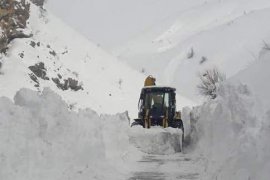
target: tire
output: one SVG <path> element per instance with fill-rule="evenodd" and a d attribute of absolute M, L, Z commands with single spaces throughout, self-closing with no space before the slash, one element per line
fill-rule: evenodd
<path fill-rule="evenodd" d="M 143 127 L 142 121 L 140 119 L 136 119 L 131 125 L 131 127 L 138 126 L 142 126 Z"/>

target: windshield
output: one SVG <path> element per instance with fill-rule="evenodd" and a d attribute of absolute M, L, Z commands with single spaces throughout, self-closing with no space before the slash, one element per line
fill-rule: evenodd
<path fill-rule="evenodd" d="M 154 107 L 160 108 L 164 108 L 169 106 L 169 93 L 159 92 L 154 92 L 146 94 L 144 106 L 148 109 L 152 109 Z"/>

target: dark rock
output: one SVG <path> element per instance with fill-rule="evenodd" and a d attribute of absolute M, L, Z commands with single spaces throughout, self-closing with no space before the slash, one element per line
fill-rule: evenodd
<path fill-rule="evenodd" d="M 22 53 L 19 53 L 19 56 L 22 58 L 24 58 L 24 52 L 20 52 Z"/>
<path fill-rule="evenodd" d="M 34 48 L 35 48 L 36 44 L 33 40 L 32 42 L 31 40 L 30 45 L 31 46 Z"/>
<path fill-rule="evenodd" d="M 65 79 L 64 79 L 62 84 L 59 79 L 60 78 L 52 78 L 52 81 L 56 84 L 58 88 L 62 89 L 64 91 L 70 89 L 75 91 L 82 90 L 83 90 L 83 87 L 80 85 L 79 84 L 77 80 L 71 78 Z M 61 77 L 62 79 L 62 76 Z"/>
<path fill-rule="evenodd" d="M 68 90 L 68 87 L 67 80 L 63 81 L 65 82 L 63 83 L 62 84 L 58 78 L 52 78 L 52 81 L 56 84 L 58 88 L 62 89 L 64 92 L 64 90 Z"/>
<path fill-rule="evenodd" d="M 75 91 L 79 91 L 77 90 L 83 89 L 81 85 L 78 85 L 78 81 L 74 79 L 70 78 L 68 78 L 69 85 L 70 89 L 74 90 Z"/>
<path fill-rule="evenodd" d="M 32 73 L 28 75 L 30 76 L 28 77 L 32 78 L 30 79 L 36 83 L 34 86 L 37 87 L 39 87 L 39 83 L 38 79 L 35 74 Z"/>
<path fill-rule="evenodd" d="M 48 52 L 50 53 L 50 54 L 54 56 L 56 56 L 57 55 L 55 51 L 53 50 Z"/>
<path fill-rule="evenodd" d="M 45 67 L 43 62 L 41 62 L 36 64 L 33 66 L 29 66 L 29 69 L 38 77 L 44 80 L 49 80 L 49 79 L 46 75 L 46 71 L 47 71 Z"/>
<path fill-rule="evenodd" d="M 46 0 L 31 0 L 31 2 L 38 6 L 42 8 L 44 4 L 44 1 Z"/>
<path fill-rule="evenodd" d="M 6 52 L 9 47 L 9 43 L 13 40 L 17 38 L 28 38 L 32 36 L 31 34 L 25 34 L 23 31 L 26 27 L 30 14 L 29 15 L 30 8 L 30 4 L 24 0 L 19 1 L 9 0 L 1 0 L 0 3 L 0 10 L 1 8 L 0 15 L 0 27 L 2 30 L 2 34 L 0 38 L 0 52 L 2 53 L 6 53 Z"/>

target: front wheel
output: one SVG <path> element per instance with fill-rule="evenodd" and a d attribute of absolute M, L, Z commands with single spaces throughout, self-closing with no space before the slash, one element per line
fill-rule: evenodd
<path fill-rule="evenodd" d="M 133 123 L 132 122 L 131 127 L 138 126 L 142 126 L 143 128 L 143 123 L 141 119 L 135 119 Z"/>

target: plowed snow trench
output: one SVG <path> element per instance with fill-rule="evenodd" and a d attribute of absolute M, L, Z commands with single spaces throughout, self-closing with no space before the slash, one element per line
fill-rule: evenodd
<path fill-rule="evenodd" d="M 203 158 L 199 156 L 190 155 L 188 154 L 178 153 L 171 155 L 145 155 L 140 161 L 136 162 L 136 167 L 133 171 L 129 179 L 127 180 L 172 180 L 176 179 L 185 180 L 191 180 L 200 179 L 204 168 L 203 163 Z"/>

